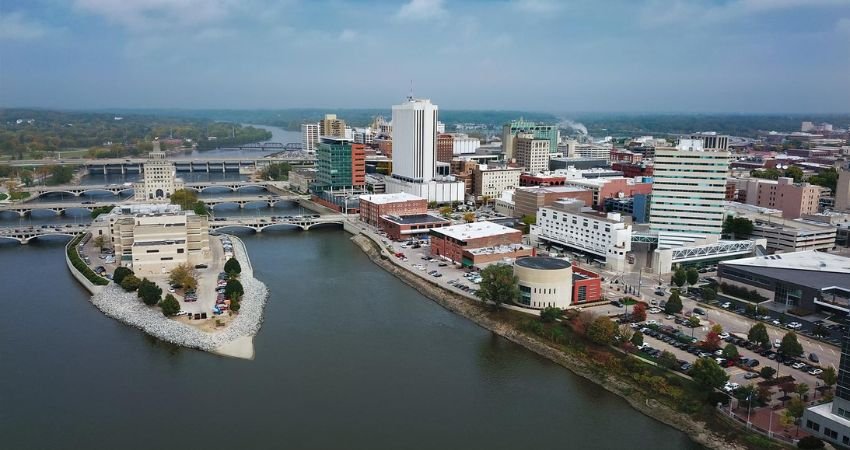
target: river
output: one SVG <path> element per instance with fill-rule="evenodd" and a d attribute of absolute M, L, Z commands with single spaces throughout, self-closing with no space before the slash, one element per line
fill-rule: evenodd
<path fill-rule="evenodd" d="M 400 449 L 464 448 L 469 449 L 697 449 L 686 436 L 631 409 L 626 402 L 562 368 L 447 311 L 370 262 L 343 231 L 330 227 L 307 232 L 283 231 L 242 235 L 258 278 L 267 284 L 271 293 L 262 330 L 256 337 L 256 360 L 235 360 L 166 345 L 102 315 L 87 302 L 88 294 L 70 277 L 63 259 L 64 239 L 48 239 L 25 246 L 0 243 L 0 283 L 4 288 L 4 313 L 0 315 L 0 430 L 4 449 L 70 448 L 107 449 L 187 448 Z"/>

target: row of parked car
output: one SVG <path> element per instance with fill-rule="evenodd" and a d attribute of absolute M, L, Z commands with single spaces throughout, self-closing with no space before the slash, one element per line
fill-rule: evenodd
<path fill-rule="evenodd" d="M 765 348 L 759 343 L 752 342 L 746 339 L 732 336 L 725 340 L 737 346 L 746 348 L 759 354 L 771 360 L 779 361 L 779 363 L 810 374 L 810 375 L 817 376 L 823 373 L 823 370 L 817 366 L 793 357 L 788 357 L 771 348 Z M 818 363 L 819 359 L 816 353 L 809 353 L 808 358 L 809 362 L 814 363 Z M 774 348 L 778 348 L 779 344 L 778 340 L 774 344 Z"/>

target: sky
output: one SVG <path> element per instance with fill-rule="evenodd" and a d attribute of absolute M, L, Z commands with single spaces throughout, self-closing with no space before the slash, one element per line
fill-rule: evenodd
<path fill-rule="evenodd" d="M 410 94 L 430 99 L 444 109 L 481 109 L 594 112 L 850 113 L 850 0 L 257 0 L 0 0 L 0 107 L 91 108 L 275 109 L 292 108 L 386 108 Z"/>

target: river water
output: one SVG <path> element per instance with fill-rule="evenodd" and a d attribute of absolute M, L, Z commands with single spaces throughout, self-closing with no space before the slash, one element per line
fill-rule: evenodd
<path fill-rule="evenodd" d="M 0 281 L 4 311 L 0 323 L 0 447 L 12 449 L 288 448 L 299 449 L 425 449 L 448 448 L 481 449 L 697 449 L 684 435 L 634 411 L 625 402 L 568 371 L 450 313 L 371 263 L 342 230 L 333 227 L 306 232 L 284 231 L 242 235 L 257 275 L 271 290 L 264 324 L 256 339 L 255 361 L 230 359 L 164 344 L 106 317 L 87 302 L 88 295 L 70 276 L 63 261 L 63 239 L 36 240 L 28 246 L 0 243 Z"/>

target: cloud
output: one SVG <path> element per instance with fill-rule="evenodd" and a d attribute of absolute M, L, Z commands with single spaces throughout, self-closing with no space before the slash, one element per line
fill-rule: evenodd
<path fill-rule="evenodd" d="M 700 0 L 652 0 L 646 4 L 641 13 L 642 22 L 650 24 L 660 25 L 678 22 L 689 25 L 701 22 L 706 23 L 716 23 L 736 20 L 753 15 L 774 13 L 792 9 L 806 9 L 848 6 L 848 0 L 734 0 L 720 4 L 714 4 Z"/>
<path fill-rule="evenodd" d="M 50 30 L 45 26 L 28 19 L 20 12 L 14 12 L 12 13 L 0 15 L 0 41 L 5 40 L 14 41 L 12 40 L 24 41 L 37 39 L 42 37 Z"/>
<path fill-rule="evenodd" d="M 511 6 L 515 9 L 525 13 L 537 14 L 554 13 L 558 12 L 563 8 L 564 4 L 553 0 L 513 0 Z"/>
<path fill-rule="evenodd" d="M 229 18 L 240 6 L 238 0 L 82 0 L 75 0 L 74 5 L 78 10 L 101 16 L 111 23 L 125 27 L 132 31 L 142 31 L 166 29 L 176 27 L 191 27 L 196 28 L 219 22 Z"/>
<path fill-rule="evenodd" d="M 343 42 L 351 42 L 358 38 L 359 37 L 359 33 L 353 30 L 349 29 L 344 29 L 340 34 L 339 36 L 339 40 Z"/>
<path fill-rule="evenodd" d="M 446 10 L 443 6 L 443 0 L 410 0 L 410 2 L 402 6 L 396 15 L 397 18 L 405 20 L 425 20 L 440 17 L 446 14 Z"/>
<path fill-rule="evenodd" d="M 835 29 L 838 33 L 849 34 L 850 34 L 850 18 L 842 18 L 838 20 L 836 24 Z"/>

